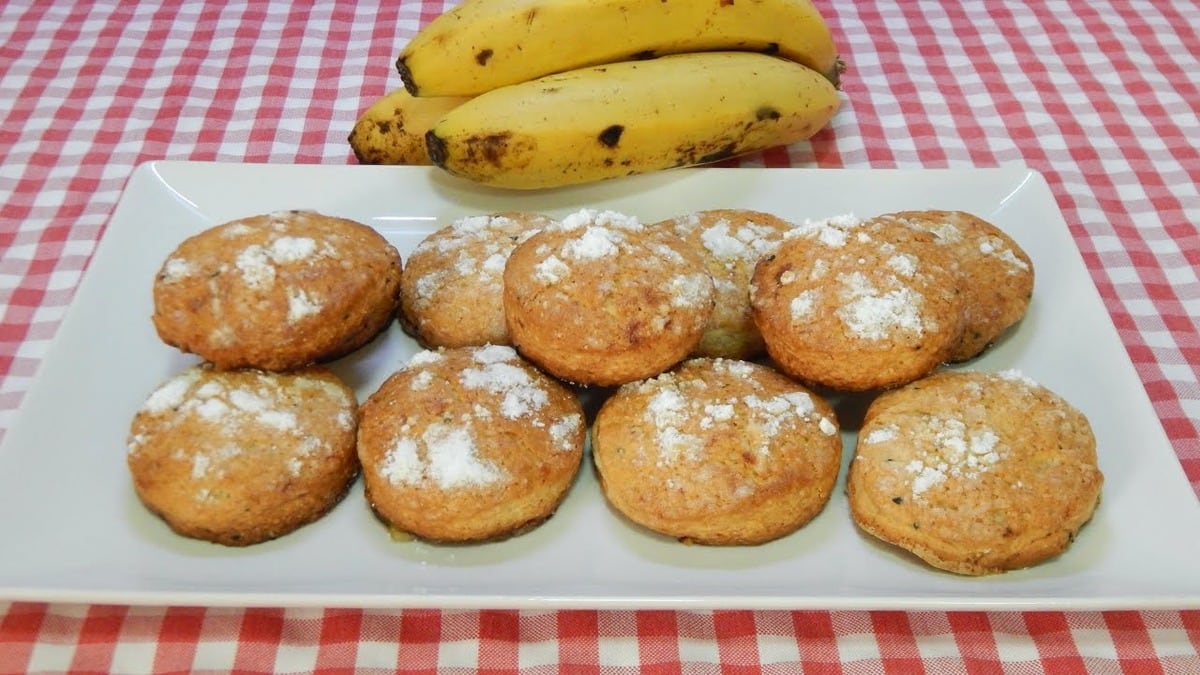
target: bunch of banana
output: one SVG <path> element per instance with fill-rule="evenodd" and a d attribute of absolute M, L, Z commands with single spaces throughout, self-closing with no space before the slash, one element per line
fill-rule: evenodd
<path fill-rule="evenodd" d="M 829 30 L 810 0 L 465 0 L 427 25 L 402 49 L 396 64 L 405 86 L 376 103 L 362 116 L 349 139 L 358 158 L 367 163 L 433 163 L 456 175 L 489 185 L 523 189 L 559 186 L 703 163 L 807 139 L 830 120 L 840 104 L 836 84 L 842 67 Z M 412 151 L 423 133 L 427 155 Z"/>

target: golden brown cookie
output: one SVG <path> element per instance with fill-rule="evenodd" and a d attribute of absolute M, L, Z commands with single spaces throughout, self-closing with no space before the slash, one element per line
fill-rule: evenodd
<path fill-rule="evenodd" d="M 664 221 L 657 225 L 669 228 L 697 250 L 705 260 L 707 270 L 714 281 L 716 302 L 714 312 L 698 345 L 691 356 L 745 359 L 760 355 L 764 348 L 761 336 L 751 316 L 749 300 L 749 287 L 754 268 L 759 259 L 773 250 L 793 224 L 771 214 L 743 209 L 713 209 L 686 214 Z"/>
<path fill-rule="evenodd" d="M 965 327 L 960 343 L 947 359 L 952 362 L 966 361 L 982 353 L 1006 330 L 1020 321 L 1026 313 L 1034 288 L 1034 268 L 1028 255 L 1013 238 L 993 224 L 972 214 L 960 211 L 925 210 L 898 212 L 887 215 L 935 234 L 938 242 L 947 247 L 959 263 L 965 315 Z"/>
<path fill-rule="evenodd" d="M 154 324 L 161 340 L 184 351 L 196 354 L 220 368 L 254 367 L 269 370 L 288 370 L 340 357 L 364 345 L 392 321 L 397 306 L 401 268 L 400 254 L 375 230 L 358 222 L 307 211 L 282 211 L 238 220 L 212 227 L 183 241 L 165 260 L 153 284 Z"/>
<path fill-rule="evenodd" d="M 718 545 L 746 545 L 763 543 L 794 532 L 820 512 L 830 498 L 841 461 L 842 447 L 836 415 L 823 399 L 767 366 L 744 361 L 699 358 L 686 361 L 672 371 L 644 381 L 623 385 L 602 407 L 593 426 L 593 457 L 603 492 L 610 503 L 631 520 L 657 532 L 691 543 Z"/>
<path fill-rule="evenodd" d="M 947 359 L 959 343 L 965 321 L 956 262 L 947 249 L 936 243 L 934 235 L 886 217 L 860 220 L 850 215 L 808 222 L 791 230 L 775 251 L 758 262 L 751 284 L 751 304 L 754 320 L 762 334 L 770 357 L 784 372 L 805 382 L 839 390 L 860 391 L 898 386 L 928 374 Z"/>
<path fill-rule="evenodd" d="M 586 431 L 582 408 L 573 391 L 526 363 L 510 346 L 495 345 L 418 352 L 406 366 L 388 378 L 361 407 L 358 445 L 368 502 L 377 516 L 394 530 L 435 542 L 462 542 L 498 539 L 525 531 L 550 517 L 567 493 L 580 467 Z"/>
<path fill-rule="evenodd" d="M 563 380 L 579 384 L 612 386 L 658 374 L 684 359 L 698 345 L 714 307 L 713 283 L 698 252 L 664 228 L 646 227 L 627 214 L 585 209 L 571 214 L 527 239 L 511 253 L 504 275 L 504 306 L 512 342 L 526 358 Z"/>
<path fill-rule="evenodd" d="M 352 390 L 321 366 L 282 374 L 253 370 L 216 370 L 206 365 L 190 367 L 163 383 L 148 398 L 133 418 L 129 432 L 127 462 L 139 499 L 179 534 L 231 546 L 247 546 L 285 535 L 321 517 L 343 498 L 359 470 L 355 452 L 356 400 Z"/>
<path fill-rule="evenodd" d="M 996 373 L 945 371 L 881 395 L 868 408 L 848 476 L 847 492 L 854 521 L 866 532 L 911 552 L 934 567 L 965 575 L 983 575 L 1035 565 L 1063 552 L 1090 518 L 1099 501 L 1103 478 L 1097 464 L 1096 443 L 1086 416 L 1056 394 L 1014 371 Z"/>
<path fill-rule="evenodd" d="M 401 323 L 425 348 L 509 344 L 509 337 L 504 313 L 502 287 L 504 266 L 512 250 L 535 232 L 553 222 L 547 216 L 531 213 L 503 213 L 462 218 L 430 234 L 407 257 L 401 279 Z"/>

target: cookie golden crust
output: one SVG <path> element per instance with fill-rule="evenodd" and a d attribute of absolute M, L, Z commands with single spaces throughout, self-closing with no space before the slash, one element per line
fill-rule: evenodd
<path fill-rule="evenodd" d="M 644 381 L 624 385 L 601 407 L 593 427 L 593 458 L 603 492 L 613 507 L 634 522 L 654 531 L 692 543 L 712 545 L 754 545 L 792 533 L 816 516 L 829 500 L 840 467 L 842 447 L 836 416 L 826 401 L 769 367 L 743 361 L 701 358 L 688 360 L 672 371 Z"/>
<path fill-rule="evenodd" d="M 401 324 L 425 348 L 476 346 L 510 343 L 503 305 L 503 271 L 509 255 L 516 246 L 534 233 L 552 222 L 547 216 L 531 213 L 503 213 L 462 218 L 426 237 L 407 257 L 401 279 Z"/>
<path fill-rule="evenodd" d="M 947 359 L 952 362 L 965 361 L 981 354 L 1005 331 L 1024 317 L 1032 297 L 1035 278 L 1033 265 L 1027 253 L 1006 233 L 991 223 L 970 213 L 958 211 L 925 210 L 898 212 L 884 216 L 898 219 L 906 224 L 934 233 L 939 243 L 948 248 L 959 264 L 965 316 L 965 328 L 959 343 Z"/>
<path fill-rule="evenodd" d="M 569 491 L 581 463 L 586 430 L 582 408 L 573 391 L 523 361 L 512 347 L 497 345 L 418 352 L 406 366 L 389 377 L 361 406 L 358 445 L 368 503 L 379 518 L 395 530 L 434 542 L 466 542 L 499 539 L 522 532 L 549 518 Z"/>
<path fill-rule="evenodd" d="M 401 267 L 399 252 L 374 230 L 357 222 L 308 211 L 283 211 L 220 224 L 185 240 L 166 258 L 153 284 L 154 325 L 163 342 L 199 356 L 222 369 L 250 367 L 276 371 L 294 369 L 340 357 L 364 345 L 392 321 L 397 308 Z"/>
<path fill-rule="evenodd" d="M 715 308 L 703 335 L 691 356 L 748 359 L 762 354 L 764 347 L 762 339 L 750 313 L 749 290 L 751 276 L 758 259 L 773 251 L 793 224 L 771 214 L 743 209 L 714 209 L 695 212 L 661 222 L 656 226 L 667 227 L 689 244 L 703 257 L 708 272 L 714 281 Z"/>
<path fill-rule="evenodd" d="M 139 500 L 180 535 L 231 546 L 247 546 L 283 536 L 321 517 L 343 498 L 357 474 L 359 466 L 355 452 L 356 404 L 354 393 L 331 372 L 318 367 L 283 374 L 252 370 L 219 371 L 207 366 L 194 366 L 167 380 L 149 396 L 132 421 L 128 441 L 127 462 Z"/>
<path fill-rule="evenodd" d="M 847 490 L 853 519 L 864 531 L 911 552 L 934 567 L 965 575 L 991 574 L 1038 564 L 1063 552 L 1092 515 L 1100 499 L 1103 476 L 1097 465 L 1096 444 L 1087 418 L 1059 396 L 1013 371 L 997 373 L 945 371 L 881 395 L 868 408 L 848 475 Z"/>
<path fill-rule="evenodd" d="M 752 314 L 766 344 L 768 354 L 782 371 L 804 382 L 844 391 L 862 391 L 899 386 L 928 374 L 947 359 L 960 340 L 965 320 L 956 261 L 932 234 L 887 218 L 860 219 L 845 216 L 821 221 L 807 222 L 791 230 L 773 253 L 760 260 L 753 275 L 750 294 Z"/>
<path fill-rule="evenodd" d="M 520 352 L 552 375 L 576 384 L 612 386 L 659 374 L 684 359 L 699 343 L 714 307 L 714 288 L 701 257 L 678 237 L 663 228 L 646 227 L 632 217 L 618 213 L 584 209 L 531 236 L 511 253 L 504 275 L 504 306 L 511 339 Z"/>

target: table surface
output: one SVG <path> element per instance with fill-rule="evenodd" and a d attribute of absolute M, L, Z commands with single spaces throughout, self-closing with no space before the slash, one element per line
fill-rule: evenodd
<path fill-rule="evenodd" d="M 1192 487 L 1200 496 L 1200 337 L 1196 317 L 1200 315 L 1200 121 L 1200 5 L 1190 2 L 819 2 L 848 65 L 842 89 L 843 106 L 831 124 L 810 141 L 726 162 L 737 166 L 914 168 L 1025 165 L 1044 174 Z M 23 0 L 0 6 L 0 434 L 10 426 L 134 167 L 155 159 L 345 165 L 355 162 L 345 138 L 358 113 L 400 81 L 391 64 L 400 45 L 452 3 L 424 2 L 229 3 L 48 3 Z M 773 611 L 520 611 L 158 607 L 0 601 L 0 672 L 95 672 L 393 670 L 527 672 L 612 670 L 618 672 L 814 671 L 821 672 L 1200 672 L 1200 610 L 1083 612 Z M 7 556 L 20 542 L 4 542 Z"/>

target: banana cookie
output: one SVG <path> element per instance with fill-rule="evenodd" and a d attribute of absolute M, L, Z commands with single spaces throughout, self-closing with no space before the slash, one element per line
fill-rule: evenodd
<path fill-rule="evenodd" d="M 847 492 L 853 519 L 865 532 L 908 551 L 934 567 L 965 575 L 992 574 L 1037 564 L 1066 551 L 1099 502 L 1103 478 L 1097 463 L 1096 442 L 1086 417 L 1058 395 L 1015 371 L 993 372 L 944 371 L 879 396 L 867 410 L 848 477 Z"/>
<path fill-rule="evenodd" d="M 669 228 L 691 245 L 704 257 L 707 270 L 714 281 L 716 300 L 714 312 L 699 343 L 691 356 L 745 359 L 760 355 L 764 348 L 761 336 L 751 316 L 749 300 L 750 279 L 757 261 L 776 247 L 793 224 L 771 214 L 743 209 L 713 209 L 682 215 L 658 224 Z"/>
<path fill-rule="evenodd" d="M 127 461 L 137 495 L 146 507 L 181 535 L 231 546 L 247 546 L 280 537 L 320 518 L 343 498 L 359 470 L 355 452 L 356 404 L 354 392 L 329 371 L 319 366 L 283 374 L 248 369 L 219 371 L 205 364 L 188 368 L 160 385 L 146 400 L 132 420 L 128 441 Z"/>
<path fill-rule="evenodd" d="M 907 225 L 932 232 L 940 243 L 949 248 L 959 265 L 965 316 L 965 328 L 959 343 L 947 359 L 952 362 L 965 361 L 981 354 L 1005 331 L 1023 318 L 1031 301 L 1034 285 L 1034 268 L 1028 255 L 1013 238 L 992 223 L 972 214 L 960 211 L 925 210 L 897 212 L 883 216 L 900 220 Z"/>
<path fill-rule="evenodd" d="M 473 346 L 510 343 L 504 311 L 502 286 L 504 266 L 513 249 L 531 235 L 552 222 L 548 217 L 532 213 L 505 213 L 465 217 L 430 234 L 408 255 L 401 278 L 401 324 L 425 348 Z"/>
<path fill-rule="evenodd" d="M 553 375 L 575 384 L 613 386 L 655 375 L 683 360 L 698 345 L 714 309 L 714 287 L 701 256 L 680 238 L 664 228 L 642 225 L 636 218 L 611 211 L 583 210 L 573 213 L 522 242 L 510 255 L 504 274 L 504 307 L 512 342 L 524 356 Z"/>
<path fill-rule="evenodd" d="M 508 345 L 422 350 L 381 385 L 361 406 L 358 445 L 368 503 L 377 516 L 396 532 L 435 542 L 463 542 L 499 539 L 525 531 L 549 518 L 569 491 L 581 463 L 586 431 L 582 406 L 572 390 L 528 364 Z"/>
<path fill-rule="evenodd" d="M 593 427 L 593 458 L 603 493 L 615 509 L 645 528 L 691 543 L 714 545 L 749 545 L 767 542 L 795 531 L 816 516 L 829 500 L 841 464 L 842 446 L 837 419 L 828 402 L 768 366 L 738 360 L 696 358 L 654 378 L 622 386 L 600 409 Z"/>
<path fill-rule="evenodd" d="M 933 234 L 889 218 L 858 219 L 850 215 L 808 222 L 791 229 L 773 253 L 759 260 L 752 278 L 750 294 L 752 314 L 766 344 L 768 354 L 782 371 L 807 383 L 847 391 L 862 391 L 899 386 L 928 374 L 948 359 L 960 341 L 965 320 L 957 261 Z"/>
<path fill-rule="evenodd" d="M 193 353 L 223 369 L 249 367 L 277 371 L 298 368 L 340 357 L 364 345 L 395 319 L 402 267 L 399 253 L 376 230 L 357 222 L 309 211 L 282 211 L 223 223 L 184 240 L 165 260 L 153 283 L 154 325 L 162 341 L 185 352 Z"/>

